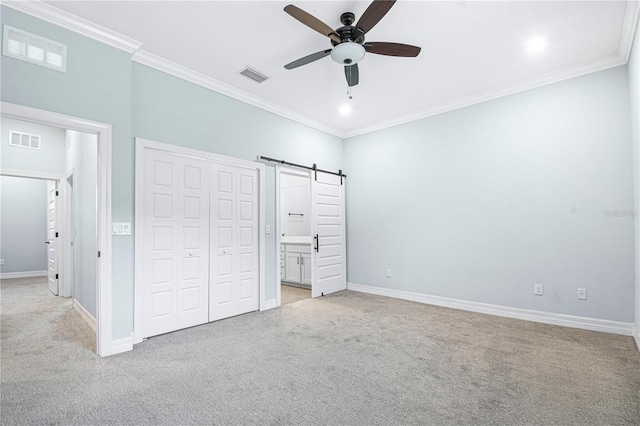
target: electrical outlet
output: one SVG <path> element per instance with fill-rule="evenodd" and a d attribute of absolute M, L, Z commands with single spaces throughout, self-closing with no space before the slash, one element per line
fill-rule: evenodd
<path fill-rule="evenodd" d="M 112 235 L 131 235 L 131 223 L 127 222 L 113 222 L 112 225 Z"/>
<path fill-rule="evenodd" d="M 578 299 L 581 300 L 586 300 L 587 298 L 587 290 L 583 288 L 578 288 Z"/>
<path fill-rule="evenodd" d="M 0 259 L 0 266 L 4 266 L 5 264 L 5 259 Z"/>
<path fill-rule="evenodd" d="M 386 272 L 386 277 L 390 278 L 392 275 L 391 269 L 387 269 Z"/>
<path fill-rule="evenodd" d="M 534 295 L 538 295 L 542 296 L 543 294 L 543 285 L 541 284 L 534 284 Z"/>

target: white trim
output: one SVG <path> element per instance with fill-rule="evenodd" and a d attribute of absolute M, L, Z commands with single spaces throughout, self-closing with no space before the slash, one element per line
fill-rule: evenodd
<path fill-rule="evenodd" d="M 139 63 L 198 85 L 235 99 L 283 117 L 310 127 L 341 138 L 343 137 L 343 132 L 330 126 L 323 124 L 308 117 L 257 96 L 241 90 L 208 76 L 143 50 L 139 50 L 132 56 L 132 60 Z"/>
<path fill-rule="evenodd" d="M 282 277 L 281 270 L 282 266 L 281 241 L 281 222 L 280 218 L 281 210 L 280 204 L 281 202 L 280 187 L 281 181 L 280 172 L 281 166 L 276 165 L 275 170 L 275 229 L 276 237 L 275 241 L 276 281 L 276 307 L 281 306 L 281 293 Z"/>
<path fill-rule="evenodd" d="M 640 329 L 634 325 L 634 332 L 633 336 L 637 347 L 640 352 Z"/>
<path fill-rule="evenodd" d="M 202 159 L 209 161 L 257 170 L 259 181 L 259 224 L 260 230 L 259 238 L 260 268 L 260 290 L 259 311 L 270 309 L 265 299 L 266 291 L 265 273 L 266 250 L 264 229 L 265 231 L 266 215 L 265 197 L 266 179 L 265 167 L 263 163 L 226 156 L 213 153 L 135 137 L 135 192 L 134 197 L 135 207 L 134 230 L 143 230 L 143 217 L 138 213 L 143 211 L 143 171 L 144 149 L 150 149 L 159 150 L 169 153 Z M 143 319 L 141 302 L 144 295 L 142 286 L 137 284 L 143 282 L 143 270 L 142 263 L 143 255 L 142 232 L 134 232 L 135 255 L 134 266 L 134 330 L 132 334 L 132 343 L 137 344 L 143 341 L 142 330 L 142 323 Z"/>
<path fill-rule="evenodd" d="M 133 331 L 129 336 L 124 338 L 113 340 L 111 343 L 111 354 L 113 355 L 133 350 Z"/>
<path fill-rule="evenodd" d="M 626 6 L 626 8 L 618 51 L 619 56 L 624 59 L 625 63 L 627 63 L 629 59 L 633 43 L 636 28 L 640 13 L 640 2 L 628 0 Z"/>
<path fill-rule="evenodd" d="M 299 168 L 277 165 L 276 164 L 275 169 L 276 176 L 275 181 L 275 215 L 276 221 L 275 225 L 276 239 L 276 280 L 277 285 L 276 294 L 276 307 L 281 305 L 281 285 L 282 281 L 281 270 L 281 242 L 282 228 L 280 212 L 281 194 L 280 181 L 281 183 L 281 174 L 285 173 L 286 174 L 308 178 L 311 178 L 310 172 Z"/>
<path fill-rule="evenodd" d="M 97 134 L 98 146 L 98 249 L 101 253 L 98 263 L 96 300 L 97 334 L 97 352 L 99 356 L 109 356 L 112 352 L 111 342 L 112 330 L 112 242 L 110 233 L 111 227 L 111 190 L 112 168 L 112 130 L 111 125 L 83 119 L 6 102 L 2 102 L 0 108 L 2 116 L 83 132 Z"/>
<path fill-rule="evenodd" d="M 3 176 L 19 177 L 26 178 L 46 180 L 51 180 L 58 181 L 64 179 L 63 177 L 54 174 L 34 172 L 18 170 L 6 169 L 0 169 L 0 175 Z M 2 111 L 2 116 L 4 116 L 4 111 Z"/>
<path fill-rule="evenodd" d="M 144 257 L 142 237 L 143 221 L 142 215 L 140 214 L 143 210 L 143 198 L 141 195 L 143 192 L 143 154 L 146 144 L 139 138 L 135 138 L 135 142 L 134 191 L 134 254 L 134 319 L 133 344 L 141 343 L 143 341 L 142 328 L 142 307 L 140 302 L 143 297 L 143 291 L 141 283 L 143 282 L 143 269 L 141 263 Z"/>
<path fill-rule="evenodd" d="M 82 318 L 89 326 L 95 333 L 97 330 L 97 322 L 95 318 L 74 298 L 72 304 L 74 309 Z"/>
<path fill-rule="evenodd" d="M 531 89 L 555 83 L 591 73 L 622 65 L 627 62 L 615 54 L 607 58 L 579 66 L 553 72 L 524 81 L 490 90 L 486 92 L 454 100 L 377 123 L 347 132 L 344 136 L 345 139 L 415 121 L 459 109 L 504 97 Z"/>
<path fill-rule="evenodd" d="M 264 311 L 266 310 L 273 309 L 279 306 L 276 299 L 269 299 L 264 302 L 264 307 L 261 303 L 261 306 L 260 311 Z"/>
<path fill-rule="evenodd" d="M 41 1 L 2 0 L 2 4 L 20 12 L 27 14 L 103 43 L 121 50 L 131 53 L 135 52 L 142 46 L 141 42 L 128 37 L 73 14 L 67 12 Z"/>
<path fill-rule="evenodd" d="M 0 273 L 0 279 L 13 279 L 22 278 L 43 277 L 47 277 L 47 271 L 45 270 L 43 271 L 30 271 L 18 272 Z"/>
<path fill-rule="evenodd" d="M 58 291 L 61 297 L 71 297 L 74 295 L 75 265 L 74 246 L 70 244 L 73 240 L 74 226 L 74 212 L 72 195 L 72 187 L 69 183 L 69 179 L 73 177 L 75 169 L 73 168 L 65 175 L 64 179 L 60 179 L 61 192 L 64 196 L 64 225 L 65 229 L 64 236 L 64 257 L 65 261 L 63 267 L 64 271 L 62 284 Z"/>
<path fill-rule="evenodd" d="M 629 336 L 633 335 L 633 323 L 622 322 L 554 313 L 497 305 L 463 300 L 405 291 L 358 284 L 348 283 L 347 289 L 354 291 L 401 299 L 421 303 L 474 312 L 548 324 L 623 335 Z"/>
<path fill-rule="evenodd" d="M 259 288 L 259 310 L 262 311 L 273 308 L 271 306 L 267 307 L 266 294 L 266 225 L 266 205 L 265 201 L 266 185 L 266 167 L 263 163 L 253 162 L 256 166 L 258 171 L 259 181 L 259 266 L 259 275 L 260 279 Z"/>
<path fill-rule="evenodd" d="M 3 4 L 14 9 L 133 54 L 132 60 L 158 70 L 212 90 L 310 127 L 344 139 L 388 128 L 517 93 L 526 90 L 550 84 L 628 63 L 640 7 L 638 1 L 628 1 L 625 13 L 618 50 L 618 53 L 598 61 L 549 73 L 545 75 L 471 96 L 455 100 L 380 122 L 371 126 L 367 126 L 345 132 L 314 120 L 296 112 L 236 88 L 205 75 L 141 49 L 142 43 L 72 14 L 40 1 L 3 0 Z"/>

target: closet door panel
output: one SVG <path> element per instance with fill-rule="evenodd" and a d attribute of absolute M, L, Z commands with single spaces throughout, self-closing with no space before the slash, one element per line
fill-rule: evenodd
<path fill-rule="evenodd" d="M 143 337 L 148 337 L 208 322 L 209 199 L 209 167 L 208 162 L 151 149 L 144 151 L 143 172 L 143 211 L 138 213 L 144 215 L 143 238 L 143 287 L 144 291 L 143 306 Z"/>
<path fill-rule="evenodd" d="M 210 304 L 209 320 L 214 321 L 259 309 L 259 260 L 258 227 L 258 181 L 257 170 L 214 163 L 211 167 L 211 253 Z"/>

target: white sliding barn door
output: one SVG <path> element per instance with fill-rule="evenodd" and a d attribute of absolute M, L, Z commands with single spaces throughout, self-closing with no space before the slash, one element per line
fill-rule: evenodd
<path fill-rule="evenodd" d="M 143 211 L 137 214 L 144 214 L 143 239 L 144 248 L 143 269 L 143 337 L 148 337 L 204 323 L 208 321 L 209 261 L 209 162 L 146 148 L 144 155 Z"/>
<path fill-rule="evenodd" d="M 47 211 L 47 271 L 48 285 L 51 292 L 57 296 L 59 293 L 58 268 L 57 237 L 56 225 L 57 211 L 56 205 L 57 197 L 57 182 L 53 181 L 47 181 L 48 204 Z"/>
<path fill-rule="evenodd" d="M 258 170 L 214 163 L 211 167 L 211 238 L 210 303 L 209 322 L 245 313 L 259 309 L 259 217 Z"/>
<path fill-rule="evenodd" d="M 312 250 L 312 297 L 316 297 L 346 289 L 346 254 L 345 231 L 345 180 L 339 176 L 321 172 L 317 172 L 317 180 L 312 172 L 311 180 Z"/>

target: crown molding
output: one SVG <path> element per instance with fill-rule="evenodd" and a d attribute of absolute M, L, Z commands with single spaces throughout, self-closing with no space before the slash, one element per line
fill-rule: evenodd
<path fill-rule="evenodd" d="M 231 86 L 205 75 L 141 49 L 142 43 L 85 19 L 64 11 L 39 0 L 26 1 L 14 0 L 2 0 L 3 5 L 101 42 L 132 54 L 132 60 L 254 106 L 291 120 L 340 138 L 345 139 L 403 124 L 521 92 L 527 90 L 614 67 L 627 63 L 631 52 L 635 32 L 640 13 L 640 2 L 636 0 L 627 1 L 619 45 L 618 53 L 599 61 L 546 74 L 532 79 L 452 101 L 403 115 L 368 126 L 362 127 L 345 132 L 314 120 L 308 117 Z"/>
<path fill-rule="evenodd" d="M 636 0 L 628 0 L 627 2 L 619 46 L 618 52 L 621 58 L 624 58 L 626 64 L 629 59 L 633 44 L 633 41 L 640 13 L 640 1 Z M 636 47 L 640 49 L 640 46 Z"/>
<path fill-rule="evenodd" d="M 85 36 L 129 53 L 133 53 L 141 47 L 143 43 L 96 24 L 90 21 L 57 8 L 41 1 L 2 0 L 2 4 L 13 9 Z"/>
<path fill-rule="evenodd" d="M 621 65 L 625 65 L 626 61 L 616 54 L 602 60 L 545 74 L 541 76 L 514 84 L 508 85 L 478 94 L 443 103 L 436 106 L 414 112 L 383 121 L 371 126 L 363 127 L 347 132 L 345 139 L 381 130 L 448 112 L 521 92 L 543 86 Z"/>
<path fill-rule="evenodd" d="M 132 60 L 139 63 L 209 89 L 267 111 L 291 120 L 344 139 L 344 134 L 338 130 L 312 120 L 305 116 L 246 92 L 238 89 L 227 84 L 188 68 L 141 49 L 133 53 Z"/>

